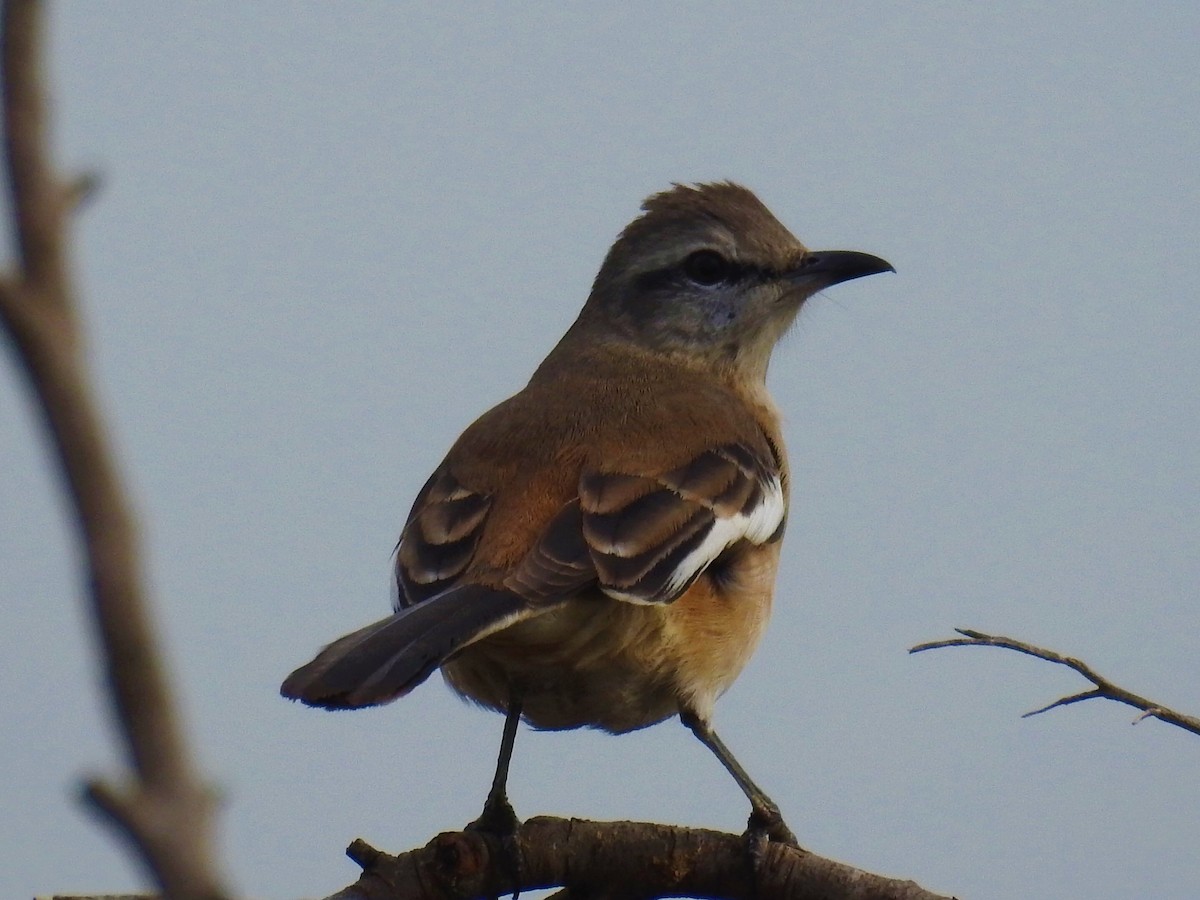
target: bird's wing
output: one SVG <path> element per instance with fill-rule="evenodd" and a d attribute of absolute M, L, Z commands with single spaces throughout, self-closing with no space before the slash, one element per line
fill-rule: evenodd
<path fill-rule="evenodd" d="M 652 475 L 585 471 L 579 482 L 579 497 L 567 503 L 544 531 L 540 540 L 503 583 L 535 603 L 551 602 L 593 585 L 615 600 L 642 604 L 669 603 L 678 598 L 725 550 L 742 541 L 760 545 L 780 539 L 786 519 L 785 479 L 774 454 L 766 458 L 744 443 L 731 443 L 699 453 L 684 465 Z"/>
<path fill-rule="evenodd" d="M 730 443 L 701 452 L 682 466 L 652 476 L 615 471 L 585 473 L 581 480 L 579 501 L 582 532 L 600 589 L 614 599 L 637 603 L 668 603 L 678 598 L 722 553 L 742 540 L 757 545 L 780 539 L 786 519 L 786 498 L 784 478 L 777 460 L 743 443 Z"/>
<path fill-rule="evenodd" d="M 577 496 L 568 500 L 541 530 L 535 543 L 504 579 L 504 586 L 536 605 L 558 601 L 594 584 L 613 599 L 637 603 L 661 603 L 674 601 L 729 547 L 743 540 L 759 545 L 779 538 L 784 524 L 786 507 L 783 477 L 776 457 L 743 443 L 730 443 L 701 452 L 681 466 L 650 474 L 619 470 L 582 471 Z M 435 473 L 420 494 L 400 540 L 396 561 L 401 609 L 446 592 L 470 567 L 493 505 L 493 496 L 467 488 L 444 468 Z"/>
<path fill-rule="evenodd" d="M 492 495 L 463 487 L 444 464 L 434 474 L 419 493 L 397 546 L 396 575 L 399 588 L 397 609 L 410 606 L 439 594 L 455 583 L 474 557 L 492 501 Z"/>
<path fill-rule="evenodd" d="M 442 595 L 457 583 L 475 557 L 493 502 L 493 495 L 465 488 L 444 466 L 429 481 L 418 496 L 397 547 L 396 570 L 400 610 Z M 525 554 L 505 584 L 533 604 L 552 603 L 570 596 L 596 580 L 596 573 L 583 537 L 580 504 L 577 498 L 566 503 L 542 530 L 533 547 Z"/>
<path fill-rule="evenodd" d="M 400 608 L 410 607 L 465 582 L 506 586 L 538 603 L 553 602 L 596 586 L 615 599 L 645 603 L 672 602 L 728 548 L 740 542 L 765 543 L 781 534 L 787 507 L 787 468 L 771 408 L 720 383 L 668 366 L 646 366 L 644 360 L 606 351 L 571 359 L 572 365 L 540 370 L 525 389 L 488 411 L 465 430 L 418 496 L 401 535 L 395 564 Z"/>

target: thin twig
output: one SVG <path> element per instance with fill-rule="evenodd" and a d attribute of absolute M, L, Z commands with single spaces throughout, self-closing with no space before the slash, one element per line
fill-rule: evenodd
<path fill-rule="evenodd" d="M 165 894 L 175 900 L 205 900 L 226 896 L 213 854 L 214 797 L 195 771 L 173 701 L 167 673 L 159 655 L 142 576 L 136 525 L 87 376 L 82 336 L 69 273 L 66 224 L 70 212 L 88 193 L 88 180 L 69 182 L 57 176 L 52 168 L 41 57 L 44 11 L 39 0 L 5 0 L 0 21 L 0 69 L 3 75 L 3 118 L 6 173 L 16 239 L 16 263 L 0 277 L 0 321 L 9 333 L 40 406 L 73 506 L 87 558 L 87 574 L 93 620 L 100 637 L 108 686 L 135 779 L 127 787 L 94 780 L 88 787 L 87 797 L 129 837 Z"/>
<path fill-rule="evenodd" d="M 1106 699 L 1125 704 L 1141 711 L 1134 724 L 1152 716 L 1200 736 L 1200 718 L 1180 713 L 1154 701 L 1128 691 L 1097 672 L 1081 660 L 1011 638 L 992 635 L 968 629 L 955 628 L 955 631 L 964 637 L 923 643 L 911 648 L 910 653 L 957 646 L 984 646 L 1008 649 L 1072 669 L 1094 685 L 1093 689 L 1063 697 L 1045 706 L 1026 713 L 1022 717 L 1038 715 L 1055 708 L 1093 699 Z"/>

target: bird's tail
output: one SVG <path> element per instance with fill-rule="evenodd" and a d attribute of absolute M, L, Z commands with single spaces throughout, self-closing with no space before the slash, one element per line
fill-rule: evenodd
<path fill-rule="evenodd" d="M 526 600 L 512 592 L 476 585 L 464 585 L 410 606 L 389 617 L 351 633 L 329 644 L 310 662 L 293 672 L 284 682 L 281 689 L 282 696 L 324 709 L 347 709 L 384 704 L 407 694 L 459 649 L 534 612 Z"/>

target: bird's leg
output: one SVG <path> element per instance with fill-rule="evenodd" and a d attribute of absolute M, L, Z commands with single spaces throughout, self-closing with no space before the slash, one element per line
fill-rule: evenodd
<path fill-rule="evenodd" d="M 501 864 L 518 889 L 513 894 L 514 900 L 518 897 L 522 866 L 522 861 L 517 838 L 520 822 L 507 796 L 506 783 L 516 734 L 521 716 L 522 706 L 520 695 L 512 690 L 510 697 L 494 778 L 482 811 L 479 817 L 467 826 L 467 830 L 482 831 L 500 838 L 502 850 Z"/>
<path fill-rule="evenodd" d="M 506 785 L 516 734 L 521 716 L 522 706 L 519 696 L 513 691 L 510 697 L 494 777 L 481 815 L 467 827 L 472 829 L 488 831 L 499 836 L 516 835 L 520 822 L 507 797 Z"/>
<path fill-rule="evenodd" d="M 752 808 L 746 836 L 756 857 L 761 851 L 763 841 L 768 840 L 799 848 L 797 840 L 784 821 L 777 805 L 751 778 L 707 721 L 692 711 L 681 711 L 680 719 L 693 733 L 717 758 L 733 778 L 749 800 Z"/>

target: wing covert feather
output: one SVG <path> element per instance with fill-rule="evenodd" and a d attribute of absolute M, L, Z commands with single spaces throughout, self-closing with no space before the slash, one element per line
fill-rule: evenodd
<path fill-rule="evenodd" d="M 465 488 L 443 466 L 436 471 L 419 494 L 397 547 L 396 576 L 399 589 L 397 608 L 410 606 L 435 595 L 452 585 L 467 568 L 475 554 L 492 502 L 491 496 Z"/>
<path fill-rule="evenodd" d="M 704 451 L 683 466 L 655 476 L 632 476 L 625 473 L 590 473 L 580 480 L 580 502 L 584 537 L 589 547 L 601 590 L 617 599 L 638 603 L 672 602 L 729 547 L 744 539 L 759 544 L 779 538 L 786 514 L 782 478 L 775 459 L 765 460 L 744 444 L 729 444 Z"/>
<path fill-rule="evenodd" d="M 672 602 L 729 547 L 743 540 L 759 544 L 779 539 L 785 520 L 785 497 L 777 457 L 764 458 L 745 444 L 727 444 L 701 452 L 682 467 L 655 474 L 585 471 L 578 481 L 578 497 L 569 500 L 547 524 L 539 539 L 504 581 L 506 587 L 535 603 L 553 602 L 594 585 L 614 599 L 643 604 Z M 470 568 L 493 504 L 491 496 L 465 487 L 442 466 L 420 494 L 399 542 L 396 567 L 401 607 L 412 606 L 449 588 Z"/>

